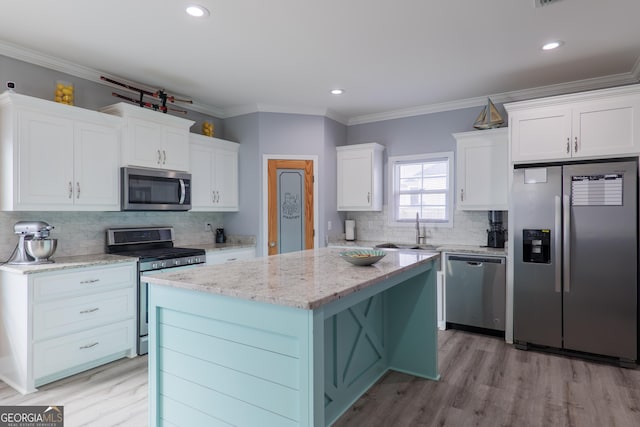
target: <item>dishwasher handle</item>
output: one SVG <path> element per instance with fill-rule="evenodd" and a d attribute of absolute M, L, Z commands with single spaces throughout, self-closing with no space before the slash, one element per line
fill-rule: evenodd
<path fill-rule="evenodd" d="M 447 255 L 447 260 L 452 261 L 458 261 L 465 262 L 470 265 L 475 266 L 479 266 L 484 263 L 493 264 L 505 264 L 505 257 L 493 257 L 475 256 L 453 255 Z"/>

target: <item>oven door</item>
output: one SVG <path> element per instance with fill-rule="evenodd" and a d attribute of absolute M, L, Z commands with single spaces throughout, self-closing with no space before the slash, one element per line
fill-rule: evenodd
<path fill-rule="evenodd" d="M 122 167 L 121 172 L 122 183 L 121 200 L 121 210 L 126 211 L 130 210 L 157 211 L 185 211 L 191 209 L 191 175 L 185 172 L 126 167 Z"/>
<path fill-rule="evenodd" d="M 187 269 L 195 268 L 205 264 L 200 264 L 198 265 L 190 265 L 157 270 L 141 272 L 138 288 L 138 334 L 137 351 L 138 355 L 143 355 L 148 353 L 148 283 L 144 281 L 144 277 L 156 274 L 168 272 L 172 273 Z"/>

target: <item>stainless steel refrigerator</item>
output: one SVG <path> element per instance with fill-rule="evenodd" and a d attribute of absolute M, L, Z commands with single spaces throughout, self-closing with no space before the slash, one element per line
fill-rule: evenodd
<path fill-rule="evenodd" d="M 637 162 L 633 160 L 545 166 L 516 166 L 512 190 L 514 231 L 514 342 L 521 348 L 535 345 L 608 356 L 620 359 L 622 364 L 637 361 L 638 307 L 638 215 Z"/>

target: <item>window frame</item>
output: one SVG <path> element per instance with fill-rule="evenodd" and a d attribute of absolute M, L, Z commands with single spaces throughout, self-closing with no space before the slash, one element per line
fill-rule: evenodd
<path fill-rule="evenodd" d="M 445 206 L 446 221 L 429 221 L 420 217 L 420 223 L 432 227 L 453 228 L 454 196 L 453 180 L 454 174 L 454 152 L 449 151 L 445 152 L 429 153 L 411 155 L 393 156 L 388 156 L 388 210 L 387 221 L 389 225 L 403 227 L 408 226 L 415 227 L 415 219 L 411 220 L 396 220 L 399 197 L 396 191 L 398 187 L 396 172 L 396 165 L 404 163 L 423 163 L 438 160 L 445 160 L 448 164 L 448 172 L 446 180 L 447 184 L 446 197 L 447 202 Z"/>

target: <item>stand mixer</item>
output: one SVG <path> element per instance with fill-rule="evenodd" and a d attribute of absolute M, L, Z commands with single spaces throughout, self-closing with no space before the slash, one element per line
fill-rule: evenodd
<path fill-rule="evenodd" d="M 55 251 L 57 246 L 57 239 L 49 239 L 50 232 L 54 227 L 42 221 L 19 221 L 14 226 L 14 233 L 19 235 L 19 242 L 17 247 L 7 264 L 11 264 L 26 265 L 51 263 L 55 261 L 49 259 Z"/>

